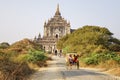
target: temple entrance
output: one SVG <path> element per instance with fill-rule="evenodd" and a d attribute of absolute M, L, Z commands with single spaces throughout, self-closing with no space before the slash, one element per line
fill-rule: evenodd
<path fill-rule="evenodd" d="M 57 50 L 55 50 L 55 54 L 57 57 Z"/>
<path fill-rule="evenodd" d="M 58 39 L 58 34 L 56 34 L 56 38 Z"/>

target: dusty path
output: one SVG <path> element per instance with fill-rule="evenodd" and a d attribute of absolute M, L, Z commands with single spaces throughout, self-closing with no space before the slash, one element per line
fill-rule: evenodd
<path fill-rule="evenodd" d="M 49 61 L 48 64 L 49 62 L 49 66 L 46 68 L 40 68 L 40 70 L 31 76 L 31 80 L 120 80 L 120 79 L 114 77 L 109 75 L 97 72 L 93 70 L 84 69 L 80 68 L 79 70 L 75 69 L 75 68 L 74 66 L 72 70 L 67 70 L 65 66 L 65 62 L 64 58 L 60 58 L 57 56 L 52 56 L 53 60 L 54 61 Z"/>

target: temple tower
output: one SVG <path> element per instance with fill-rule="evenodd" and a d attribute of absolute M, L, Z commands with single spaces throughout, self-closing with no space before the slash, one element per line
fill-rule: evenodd
<path fill-rule="evenodd" d="M 65 35 L 70 33 L 70 23 L 68 22 L 63 18 L 62 18 L 61 14 L 59 10 L 59 5 L 57 5 L 57 7 L 54 17 L 50 19 L 47 23 L 45 21 L 44 26 L 44 37 L 54 37 L 59 38 L 64 36 Z"/>
<path fill-rule="evenodd" d="M 54 18 L 51 18 L 47 21 L 44 22 L 44 34 L 42 39 L 40 35 L 40 33 L 36 42 L 42 45 L 43 49 L 46 51 L 50 51 L 54 53 L 54 52 L 59 50 L 56 48 L 56 44 L 57 40 L 66 35 L 66 34 L 70 34 L 71 33 L 70 30 L 71 30 L 70 26 L 70 22 L 69 22 L 63 18 L 62 17 L 60 12 L 59 5 L 57 5 L 57 8 L 55 13 L 53 17 Z"/>

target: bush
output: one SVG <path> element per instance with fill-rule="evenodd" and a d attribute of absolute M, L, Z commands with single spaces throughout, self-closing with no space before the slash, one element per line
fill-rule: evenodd
<path fill-rule="evenodd" d="M 120 63 L 120 56 L 115 53 L 111 52 L 106 52 L 108 53 L 101 53 L 97 54 L 99 53 L 94 53 L 88 56 L 84 59 L 83 58 L 84 62 L 88 65 L 93 64 L 95 65 L 101 63 L 101 62 L 104 63 L 109 60 L 113 60 L 119 63 Z"/>
<path fill-rule="evenodd" d="M 118 62 L 119 65 L 120 63 L 120 56 L 116 56 L 115 58 L 114 56 L 114 60 Z"/>
<path fill-rule="evenodd" d="M 38 50 L 34 51 L 36 50 L 31 51 L 33 50 L 29 51 L 29 55 L 27 55 L 27 58 L 28 62 L 32 62 L 35 63 L 39 61 L 43 61 L 47 60 L 47 58 L 44 53 L 43 51 L 36 51 Z"/>
<path fill-rule="evenodd" d="M 12 58 L 13 61 L 14 59 L 14 62 L 23 63 L 23 62 L 27 62 L 27 56 L 30 54 L 20 54 L 17 56 Z"/>
<path fill-rule="evenodd" d="M 49 54 L 53 53 L 50 51 L 45 52 L 48 54 Z"/>
<path fill-rule="evenodd" d="M 6 42 L 2 42 L 1 44 L 0 42 L 0 49 L 4 49 L 9 47 L 10 45 L 10 44 Z"/>
<path fill-rule="evenodd" d="M 93 64 L 96 65 L 98 64 L 98 60 L 93 57 L 88 57 L 90 58 L 85 58 L 84 61 L 87 65 Z"/>

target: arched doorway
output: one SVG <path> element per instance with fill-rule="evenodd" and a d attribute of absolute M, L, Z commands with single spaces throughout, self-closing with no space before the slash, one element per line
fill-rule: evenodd
<path fill-rule="evenodd" d="M 58 39 L 58 35 L 57 33 L 55 37 Z"/>
<path fill-rule="evenodd" d="M 55 50 L 55 55 L 57 55 L 57 50 Z"/>

